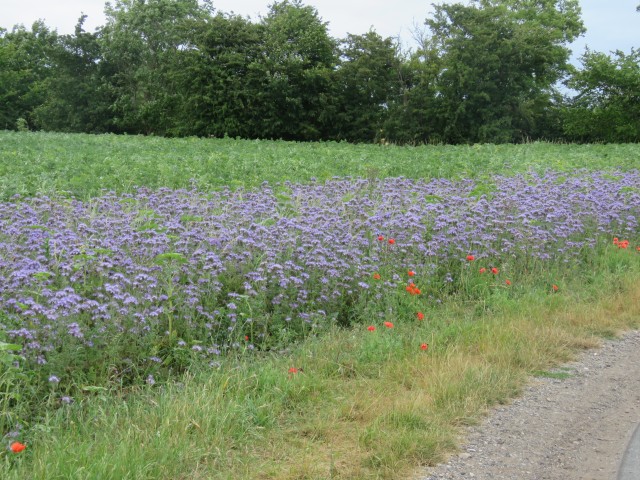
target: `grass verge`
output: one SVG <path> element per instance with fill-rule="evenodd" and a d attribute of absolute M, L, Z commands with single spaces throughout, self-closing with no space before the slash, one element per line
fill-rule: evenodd
<path fill-rule="evenodd" d="M 453 299 L 432 310 L 424 320 L 396 322 L 392 328 L 333 330 L 321 337 L 305 341 L 284 354 L 225 362 L 218 370 L 191 372 L 179 382 L 129 391 L 96 392 L 95 396 L 51 413 L 42 424 L 30 431 L 26 451 L 18 455 L 6 453 L 0 461 L 0 477 L 8 479 L 287 479 L 405 479 L 421 465 L 435 464 L 454 451 L 465 426 L 478 422 L 492 405 L 504 403 L 519 393 L 529 376 L 571 359 L 577 350 L 598 346 L 600 339 L 640 325 L 640 272 L 637 267 L 621 276 L 611 274 L 596 276 L 591 282 L 567 281 L 564 290 L 554 293 L 526 287 L 520 295 L 496 297 L 489 307 Z"/>

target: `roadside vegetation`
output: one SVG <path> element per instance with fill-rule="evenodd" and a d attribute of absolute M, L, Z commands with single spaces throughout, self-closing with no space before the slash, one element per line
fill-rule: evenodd
<path fill-rule="evenodd" d="M 508 402 L 530 377 L 550 370 L 576 353 L 639 323 L 640 289 L 640 180 L 636 145 L 576 146 L 546 144 L 458 147 L 395 147 L 218 140 L 173 139 L 4 132 L 0 144 L 4 183 L 0 208 L 0 423 L 6 449 L 0 453 L 1 478 L 267 479 L 334 478 L 404 478 L 421 465 L 437 462 L 455 449 L 464 426 L 477 422 L 491 405 Z"/>

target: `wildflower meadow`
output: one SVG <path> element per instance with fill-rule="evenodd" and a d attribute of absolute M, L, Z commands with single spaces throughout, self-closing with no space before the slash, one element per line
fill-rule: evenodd
<path fill-rule="evenodd" d="M 620 279 L 640 266 L 640 173 L 637 169 L 559 170 L 541 168 L 512 175 L 492 173 L 476 178 L 334 177 L 321 180 L 264 182 L 256 187 L 222 188 L 135 188 L 127 192 L 106 190 L 83 199 L 66 192 L 30 195 L 14 194 L 0 204 L 0 362 L 4 368 L 0 383 L 0 424 L 7 448 L 3 467 L 7 476 L 38 465 L 36 444 L 48 441 L 38 429 L 56 415 L 68 429 L 70 414 L 77 415 L 113 395 L 169 395 L 191 375 L 228 375 L 219 397 L 212 393 L 209 402 L 219 401 L 239 365 L 261 369 L 257 377 L 277 391 L 289 392 L 283 402 L 295 411 L 324 389 L 313 379 L 323 371 L 330 378 L 375 378 L 395 356 L 422 363 L 446 354 L 456 323 L 443 313 L 454 304 L 470 315 L 473 332 L 497 305 L 514 304 L 534 292 L 551 304 L 581 283 L 596 282 L 602 271 Z M 340 360 L 313 360 L 324 351 L 313 346 L 335 336 L 358 339 L 327 355 Z M 453 444 L 447 441 L 430 443 L 407 461 L 428 463 Z M 393 478 L 393 460 L 377 464 L 368 453 L 364 465 L 372 478 Z M 230 467 L 205 458 L 195 461 L 213 479 Z M 269 420 L 258 408 L 251 417 L 261 429 L 278 424 L 277 408 Z M 178 478 L 159 467 L 146 473 L 142 467 L 130 478 Z M 232 478 L 289 478 L 281 471 L 256 477 L 248 469 Z M 354 441 L 364 450 L 373 447 L 366 427 Z M 342 478 L 362 478 L 364 470 L 344 469 Z M 201 431 L 200 421 L 192 420 L 179 429 Z M 265 364 L 287 361 L 276 375 Z M 374 373 L 358 368 L 359 361 L 378 366 Z M 125 478 L 95 472 L 87 478 Z M 416 420 L 422 430 L 431 431 L 427 420 Z M 268 436 L 258 429 L 254 437 L 267 442 Z M 313 468 L 340 469 L 312 461 Z M 60 470 L 75 478 L 69 463 Z M 245 390 L 243 408 L 253 401 Z M 515 387 L 509 386 L 503 395 L 513 394 Z M 304 357 L 299 348 L 315 352 Z"/>

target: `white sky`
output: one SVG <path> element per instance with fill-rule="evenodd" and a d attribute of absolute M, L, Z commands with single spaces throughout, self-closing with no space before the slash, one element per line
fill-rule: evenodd
<path fill-rule="evenodd" d="M 329 22 L 330 34 L 336 38 L 342 38 L 348 33 L 361 34 L 366 32 L 372 27 L 382 36 L 400 36 L 404 45 L 413 45 L 412 34 L 415 25 L 421 25 L 432 10 L 431 3 L 441 3 L 437 0 L 303 0 L 304 5 L 313 5 L 325 22 Z M 628 53 L 631 47 L 640 48 L 640 13 L 635 10 L 640 0 L 580 0 L 583 12 L 583 20 L 587 29 L 586 35 L 571 46 L 576 55 L 583 53 L 586 44 L 593 50 L 608 52 L 618 49 Z M 10 30 L 15 24 L 21 23 L 28 27 L 37 19 L 44 19 L 46 25 L 60 33 L 72 33 L 81 13 L 88 14 L 85 30 L 92 31 L 98 26 L 104 24 L 104 0 L 0 0 L 0 26 Z M 212 0 L 218 10 L 249 16 L 256 22 L 260 14 L 265 14 L 272 0 Z"/>

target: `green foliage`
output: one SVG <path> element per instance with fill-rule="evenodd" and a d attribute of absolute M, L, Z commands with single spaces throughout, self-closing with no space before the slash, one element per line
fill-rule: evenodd
<path fill-rule="evenodd" d="M 336 43 L 328 34 L 327 25 L 319 16 L 315 8 L 303 5 L 300 0 L 274 2 L 263 20 L 266 75 L 261 129 L 261 138 L 279 138 L 291 140 L 315 140 L 326 138 L 323 129 L 323 123 L 330 121 L 325 115 L 325 106 L 330 101 L 329 94 L 330 74 L 336 63 Z"/>
<path fill-rule="evenodd" d="M 195 48 L 191 30 L 209 16 L 213 8 L 207 3 L 200 5 L 197 0 L 151 0 L 144 2 L 132 0 L 117 0 L 114 5 L 108 4 L 106 9 L 107 21 L 99 36 L 104 60 L 111 71 L 105 87 L 114 100 L 111 106 L 114 124 L 118 131 L 125 132 L 166 135 L 176 127 L 176 113 L 185 99 L 186 92 L 180 82 L 182 70 L 188 66 L 187 62 Z"/>
<path fill-rule="evenodd" d="M 392 38 L 383 38 L 372 30 L 363 35 L 350 35 L 342 41 L 339 67 L 333 73 L 332 84 L 335 91 L 335 119 L 333 123 L 334 131 L 331 136 L 339 140 L 344 139 L 357 142 L 371 142 L 383 139 L 382 130 L 387 111 L 387 106 L 397 94 L 400 85 L 398 80 L 401 64 L 398 54 L 398 47 Z"/>
<path fill-rule="evenodd" d="M 9 428 L 22 420 L 19 415 L 24 411 L 20 408 L 21 394 L 19 385 L 24 383 L 28 380 L 27 376 L 23 371 L 20 363 L 23 359 L 18 352 L 22 349 L 22 345 L 11 344 L 4 341 L 5 337 L 4 332 L 0 332 L 0 431 L 5 432 Z"/>
<path fill-rule="evenodd" d="M 436 114 L 430 120 L 442 125 L 440 139 L 448 143 L 473 142 L 486 142 L 499 143 L 519 141 L 535 132 L 536 123 L 549 105 L 553 86 L 569 69 L 568 62 L 570 51 L 566 45 L 584 32 L 577 0 L 560 0 L 545 2 L 526 0 L 474 0 L 469 6 L 458 3 L 437 5 L 433 17 L 425 21 L 432 33 L 425 43 L 424 54 L 426 63 L 434 62 L 439 65 L 439 73 L 435 81 L 437 101 L 431 111 Z"/>
<path fill-rule="evenodd" d="M 249 138 L 257 136 L 262 124 L 263 97 L 265 69 L 263 59 L 263 27 L 240 16 L 218 14 L 207 21 L 195 26 L 195 48 L 185 52 L 183 68 L 175 74 L 184 92 L 184 99 L 179 109 L 179 117 L 171 133 L 179 136 L 190 135 L 224 137 L 224 136 Z"/>
<path fill-rule="evenodd" d="M 59 49 L 57 32 L 50 30 L 41 20 L 33 23 L 30 31 L 23 26 L 17 26 L 10 32 L 0 28 L 0 129 L 14 129 L 20 127 L 34 128 L 35 124 L 33 117 L 33 112 L 35 108 L 42 104 L 46 95 L 46 82 L 52 72 L 51 68 L 52 58 Z"/>
<path fill-rule="evenodd" d="M 113 128 L 112 115 L 109 110 L 112 99 L 103 81 L 111 74 L 108 63 L 102 61 L 102 51 L 99 34 L 86 32 L 83 27 L 86 16 L 82 15 L 79 20 L 73 35 L 64 35 L 59 38 L 58 47 L 52 55 L 53 70 L 43 83 L 44 97 L 42 103 L 34 108 L 33 112 L 37 126 L 42 129 L 50 131 L 100 133 L 107 132 Z"/>
<path fill-rule="evenodd" d="M 23 118 L 21 117 L 16 120 L 16 130 L 19 132 L 25 132 L 29 131 L 29 129 L 28 122 Z"/>
<path fill-rule="evenodd" d="M 400 82 L 398 95 L 389 105 L 389 111 L 383 127 L 383 136 L 390 141 L 401 144 L 440 144 L 444 142 L 443 131 L 444 126 L 441 122 L 441 106 L 436 82 L 442 67 L 438 57 L 429 50 L 428 46 L 424 45 L 402 63 L 399 74 Z"/>
<path fill-rule="evenodd" d="M 484 0 L 436 5 L 416 52 L 402 54 L 396 42 L 371 31 L 336 41 L 315 8 L 297 0 L 275 1 L 258 21 L 217 11 L 210 0 L 117 0 L 106 5 L 106 23 L 93 33 L 84 31 L 85 16 L 81 15 L 73 35 L 58 35 L 39 20 L 28 30 L 18 25 L 10 32 L 0 28 L 0 128 L 73 132 L 276 139 L 303 141 L 325 140 L 411 144 L 524 142 L 529 140 L 638 141 L 636 100 L 637 52 L 611 60 L 587 53 L 584 67 L 569 83 L 581 93 L 575 100 L 565 100 L 554 87 L 572 72 L 567 45 L 584 32 L 577 0 Z"/>
<path fill-rule="evenodd" d="M 548 169 L 567 171 L 578 169 L 603 170 L 636 168 L 640 145 L 567 145 L 544 143 L 533 143 L 524 145 L 428 146 L 408 147 L 337 143 L 305 143 L 224 139 L 171 139 L 154 137 L 74 134 L 0 132 L 0 199 L 8 200 L 14 195 L 63 194 L 85 199 L 103 194 L 103 189 L 119 192 L 135 192 L 140 185 L 150 188 L 189 188 L 196 186 L 201 189 L 259 186 L 264 181 L 274 184 L 287 180 L 298 182 L 323 181 L 336 176 L 352 176 L 372 179 L 390 176 L 404 176 L 408 178 L 476 178 L 485 175 L 534 171 L 543 172 Z M 146 218 L 139 223 L 152 226 L 153 218 Z"/>
<path fill-rule="evenodd" d="M 565 133 L 570 139 L 583 142 L 603 141 L 608 142 L 640 142 L 640 50 L 632 49 L 628 55 L 620 51 L 615 52 L 613 57 L 600 52 L 587 51 L 581 58 L 582 69 L 576 72 L 567 84 L 579 93 L 563 111 Z"/>

